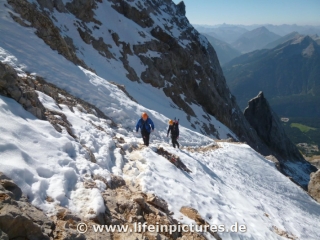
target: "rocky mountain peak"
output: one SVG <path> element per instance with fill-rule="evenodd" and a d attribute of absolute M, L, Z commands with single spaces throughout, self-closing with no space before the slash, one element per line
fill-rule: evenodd
<path fill-rule="evenodd" d="M 295 38 L 291 40 L 291 44 L 296 44 L 303 45 L 312 43 L 314 40 L 308 35 L 302 35 L 298 36 Z"/>
<path fill-rule="evenodd" d="M 177 5 L 177 9 L 179 14 L 185 16 L 186 12 L 186 7 L 183 1 L 179 2 Z"/>
<path fill-rule="evenodd" d="M 270 31 L 264 26 L 251 30 L 253 31 L 246 32 L 248 33 L 245 35 L 250 36 L 258 36 L 262 34 L 267 34 L 274 35 L 278 36 L 277 35 Z"/>
<path fill-rule="evenodd" d="M 308 35 L 296 35 L 295 37 L 280 45 L 276 48 L 275 47 L 275 51 L 281 50 L 285 48 L 286 48 L 290 49 L 285 51 L 289 54 L 300 54 L 304 57 L 312 57 L 316 52 L 320 54 L 320 48 L 316 41 L 310 36 Z"/>
<path fill-rule="evenodd" d="M 261 49 L 266 45 L 280 38 L 280 36 L 268 30 L 266 27 L 262 26 L 263 27 L 260 27 L 244 33 L 234 42 L 231 44 L 238 50 L 239 50 L 244 53 L 253 51 L 259 49 Z"/>
<path fill-rule="evenodd" d="M 251 31 L 256 32 L 271 32 L 264 26 L 257 28 Z"/>
<path fill-rule="evenodd" d="M 276 155 L 284 159 L 300 160 L 304 159 L 297 149 L 291 142 L 287 137 L 282 127 L 278 117 L 272 110 L 262 91 L 260 91 L 258 95 L 250 100 L 248 103 L 248 107 L 244 110 L 244 115 L 250 124 L 257 132 L 261 139 L 274 151 Z M 283 144 L 278 141 L 283 141 L 283 139 L 287 140 Z"/>
<path fill-rule="evenodd" d="M 303 169 L 308 175 L 312 172 L 316 171 L 316 168 L 306 161 L 301 154 L 295 145 L 291 141 L 287 136 L 283 127 L 282 126 L 278 116 L 273 111 L 270 106 L 262 91 L 260 91 L 259 94 L 248 102 L 248 107 L 244 111 L 244 115 L 249 123 L 256 131 L 258 135 L 262 140 L 271 150 L 273 155 L 277 157 L 280 163 L 280 166 L 283 172 L 288 174 L 288 173 L 293 170 L 288 168 L 288 162 L 300 162 L 304 165 Z M 303 186 L 306 189 L 308 182 L 307 180 Z M 296 181 L 300 181 L 299 179 L 295 179 Z"/>

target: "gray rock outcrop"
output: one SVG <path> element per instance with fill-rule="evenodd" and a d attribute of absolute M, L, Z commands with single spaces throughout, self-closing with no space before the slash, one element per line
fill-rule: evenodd
<path fill-rule="evenodd" d="M 186 12 L 186 7 L 183 1 L 179 2 L 177 5 L 178 13 L 181 15 L 185 16 Z"/>
<path fill-rule="evenodd" d="M 44 240 L 49 239 L 54 227 L 54 223 L 41 211 L 28 203 L 26 198 L 22 196 L 21 190 L 15 183 L 2 173 L 0 171 L 0 228 L 1 230 L 0 235 L 1 239 L 27 239 Z"/>
<path fill-rule="evenodd" d="M 41 102 L 39 101 L 38 96 L 34 89 L 29 86 L 18 76 L 16 72 L 11 66 L 4 64 L 0 62 L 0 94 L 8 97 L 12 98 L 22 105 L 26 110 L 30 112 L 35 116 L 40 119 L 47 119 L 44 113 L 45 109 Z"/>
<path fill-rule="evenodd" d="M 284 159 L 294 161 L 305 160 L 301 154 L 295 145 L 291 141 L 287 136 L 283 127 L 282 126 L 278 116 L 276 115 L 270 107 L 269 104 L 264 96 L 263 92 L 259 92 L 257 96 L 249 101 L 248 106 L 244 111 L 244 115 L 250 124 L 256 131 L 258 135 L 272 151 L 277 155 L 274 156 Z"/>
<path fill-rule="evenodd" d="M 33 27 L 37 29 L 36 34 L 49 46 L 54 50 L 63 55 L 67 59 L 76 64 L 88 69 L 85 63 L 77 57 L 74 51 L 74 47 L 70 39 L 64 38 L 62 37 L 58 28 L 54 24 L 52 20 L 47 15 L 44 9 L 48 9 L 52 11 L 54 6 L 61 11 L 66 11 L 63 7 L 63 3 L 59 0 L 52 1 L 44 0 L 38 0 L 38 2 L 42 8 L 43 12 L 39 11 L 35 5 L 30 3 L 25 0 L 8 0 L 8 3 L 12 6 L 15 11 L 20 14 L 21 18 L 12 14 L 11 16 L 14 20 L 20 24 L 25 27 Z M 27 24 L 21 19 L 27 20 L 29 23 Z"/>

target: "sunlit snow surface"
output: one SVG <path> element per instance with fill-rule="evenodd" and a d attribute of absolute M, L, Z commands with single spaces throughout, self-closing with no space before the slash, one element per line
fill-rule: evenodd
<path fill-rule="evenodd" d="M 57 204 L 67 207 L 84 218 L 92 217 L 92 212 L 99 213 L 105 210 L 101 193 L 106 187 L 103 182 L 96 180 L 97 188 L 89 189 L 84 188 L 84 182 L 93 182 L 91 175 L 101 175 L 108 180 L 111 173 L 123 176 L 128 183 L 140 183 L 143 191 L 155 193 L 167 201 L 176 218 L 180 219 L 179 209 L 183 206 L 195 207 L 208 223 L 231 225 L 236 222 L 247 225 L 248 233 L 219 233 L 223 239 L 284 239 L 272 231 L 273 226 L 286 231 L 304 240 L 320 239 L 320 205 L 310 198 L 305 192 L 276 170 L 273 163 L 269 162 L 245 144 L 217 143 L 220 148 L 206 152 L 192 152 L 185 149 L 178 150 L 172 148 L 166 135 L 167 122 L 174 112 L 164 111 L 158 99 L 168 100 L 161 92 L 143 84 L 131 83 L 130 87 L 136 89 L 135 97 L 139 103 L 132 102 L 122 91 L 105 80 L 114 81 L 113 76 L 98 76 L 69 62 L 45 45 L 34 33 L 34 29 L 21 27 L 11 20 L 1 0 L 0 13 L 0 60 L 11 65 L 22 75 L 27 71 L 37 74 L 71 93 L 97 106 L 119 126 L 112 129 L 108 121 L 84 112 L 80 106 L 73 108 L 73 112 L 66 106 L 58 104 L 50 97 L 38 91 L 39 99 L 47 108 L 64 113 L 72 125 L 72 130 L 77 140 L 70 137 L 66 131 L 59 133 L 48 122 L 39 120 L 25 110 L 12 99 L 0 96 L 0 170 L 13 179 L 34 204 L 49 214 L 53 214 Z M 123 137 L 125 142 L 122 147 L 126 149 L 131 145 L 142 143 L 141 137 L 132 131 L 142 111 L 147 111 L 156 124 L 156 130 L 151 136 L 151 146 L 122 156 L 115 145 L 114 136 Z M 182 123 L 180 141 L 183 146 L 197 147 L 216 143 L 212 140 L 188 129 Z M 163 147 L 168 151 L 178 155 L 192 172 L 188 174 L 178 169 L 165 159 L 155 153 L 156 147 Z M 93 163 L 87 160 L 87 153 L 81 145 L 86 145 L 94 153 L 97 163 Z M 150 95 L 140 97 L 139 88 L 150 91 Z M 45 200 L 49 196 L 55 201 L 51 204 Z M 155 100 L 143 101 L 150 96 L 156 96 Z M 105 131 L 98 130 L 94 125 L 103 127 Z M 190 222 L 185 216 L 180 222 Z M 220 124 L 224 132 L 228 132 L 227 128 Z"/>

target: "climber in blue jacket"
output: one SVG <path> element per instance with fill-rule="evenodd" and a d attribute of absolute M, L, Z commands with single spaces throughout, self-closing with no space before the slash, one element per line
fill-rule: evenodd
<path fill-rule="evenodd" d="M 154 131 L 154 124 L 152 120 L 148 117 L 147 113 L 143 112 L 140 119 L 138 121 L 136 125 L 136 132 L 138 132 L 139 128 L 141 129 L 141 133 L 144 143 L 144 145 L 149 146 L 149 142 L 150 136 L 151 131 Z"/>

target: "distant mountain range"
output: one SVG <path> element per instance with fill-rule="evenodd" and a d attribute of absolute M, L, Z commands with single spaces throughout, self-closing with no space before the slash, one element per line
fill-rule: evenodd
<path fill-rule="evenodd" d="M 231 45 L 232 47 L 241 52 L 244 53 L 260 49 L 266 48 L 270 49 L 288 40 L 289 40 L 297 34 L 305 35 L 316 36 L 320 35 L 320 26 L 315 26 L 305 25 L 307 26 L 289 25 L 285 24 L 281 25 L 274 25 L 270 24 L 260 25 L 257 24 L 248 26 L 242 25 L 221 24 L 219 25 L 210 26 L 206 25 L 194 25 L 196 29 L 200 32 L 211 36 L 217 39 L 225 42 Z M 320 38 L 314 38 L 316 42 L 320 42 Z"/>
<path fill-rule="evenodd" d="M 245 53 L 253 51 L 258 49 L 262 49 L 263 47 L 269 43 L 274 41 L 280 38 L 280 36 L 274 33 L 269 31 L 266 27 L 260 27 L 253 30 L 243 33 L 236 41 L 231 44 L 234 48 L 243 53 Z"/>
<path fill-rule="evenodd" d="M 320 117 L 320 47 L 316 41 L 309 36 L 297 36 L 270 50 L 268 49 L 260 50 L 242 55 L 227 63 L 223 68 L 224 73 L 229 86 L 232 92 L 236 97 L 238 103 L 242 109 L 246 106 L 248 101 L 260 91 L 264 92 L 266 97 L 277 114 L 281 116 L 300 117 Z"/>
<path fill-rule="evenodd" d="M 214 48 L 217 54 L 219 61 L 221 65 L 226 63 L 235 58 L 241 55 L 241 52 L 232 47 L 231 45 L 225 42 L 211 36 L 207 34 L 201 34 L 205 36 L 210 43 Z"/>
<path fill-rule="evenodd" d="M 228 26 L 224 27 L 214 28 L 210 28 L 200 27 L 196 29 L 201 33 L 204 33 L 214 37 L 225 42 L 230 44 L 235 41 L 243 34 L 246 32 L 248 32 L 248 30 L 244 28 L 236 26 Z"/>
<path fill-rule="evenodd" d="M 285 42 L 298 37 L 303 36 L 297 32 L 293 32 L 291 33 L 290 33 L 280 38 L 279 38 L 276 40 L 267 44 L 267 45 L 262 48 L 266 49 L 271 49 L 276 47 L 281 44 L 285 43 Z"/>
<path fill-rule="evenodd" d="M 201 25 L 193 24 L 194 27 L 200 32 L 213 32 L 217 33 L 220 31 L 222 34 L 222 31 L 218 30 L 219 29 L 225 29 L 223 28 L 232 29 L 243 29 L 249 31 L 250 31 L 263 26 L 267 28 L 270 31 L 281 36 L 283 36 L 293 32 L 299 32 L 300 34 L 309 35 L 317 34 L 320 35 L 320 26 L 316 26 L 308 25 L 301 26 L 294 24 L 289 25 L 289 24 L 276 25 L 270 24 L 265 24 L 243 25 L 224 24 L 214 25 Z M 222 40 L 224 39 L 219 39 Z"/>

